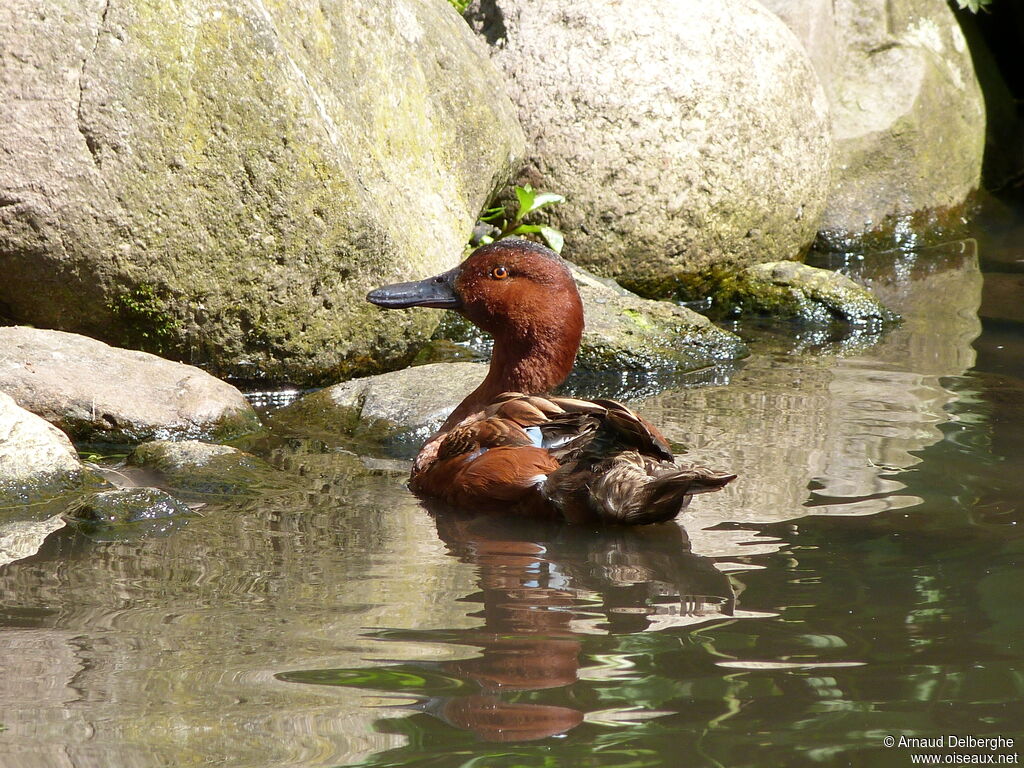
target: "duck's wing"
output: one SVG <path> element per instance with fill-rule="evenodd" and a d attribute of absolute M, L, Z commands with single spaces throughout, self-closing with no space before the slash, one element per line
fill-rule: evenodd
<path fill-rule="evenodd" d="M 631 450 L 655 459 L 673 461 L 673 455 L 670 446 L 658 430 L 641 416 L 617 401 L 605 399 L 585 400 L 565 397 L 530 395 L 509 391 L 495 398 L 472 422 L 494 421 L 513 429 L 517 427 L 529 436 L 535 446 L 547 449 L 562 463 L 577 458 L 585 451 L 604 456 L 618 451 Z"/>
<path fill-rule="evenodd" d="M 674 456 L 666 439 L 656 428 L 641 416 L 617 401 L 606 399 L 587 401 L 574 400 L 566 398 L 552 398 L 568 411 L 575 407 L 583 410 L 599 422 L 608 438 L 620 444 L 621 448 L 634 450 L 643 455 L 672 462 Z"/>
<path fill-rule="evenodd" d="M 664 521 L 675 517 L 693 495 L 720 489 L 734 478 L 733 474 L 714 470 L 685 460 L 676 460 L 666 440 L 658 430 L 641 416 L 617 401 L 605 399 L 585 400 L 561 397 L 539 397 L 508 393 L 492 406 L 495 416 L 513 418 L 516 413 L 528 414 L 531 420 L 524 430 L 539 430 L 540 445 L 559 461 L 559 468 L 550 474 L 542 488 L 544 494 L 569 520 L 640 524 Z M 523 408 L 526 401 L 532 409 Z"/>
<path fill-rule="evenodd" d="M 546 449 L 542 448 L 524 426 L 514 420 L 484 412 L 468 418 L 439 438 L 431 448 L 432 459 L 414 470 L 410 485 L 415 492 L 439 498 L 454 506 L 467 507 L 494 502 L 521 502 L 531 495 L 539 495 L 539 487 L 559 465 Z"/>
<path fill-rule="evenodd" d="M 412 476 L 412 488 L 418 492 L 439 497 L 456 506 L 470 506 L 484 502 L 523 502 L 542 497 L 568 520 L 580 522 L 595 521 L 635 524 L 664 521 L 676 515 L 693 494 L 719 489 L 735 476 L 675 460 L 665 438 L 647 421 L 622 404 L 611 400 L 585 400 L 508 392 L 497 397 L 486 409 L 468 418 L 436 440 L 428 467 Z"/>

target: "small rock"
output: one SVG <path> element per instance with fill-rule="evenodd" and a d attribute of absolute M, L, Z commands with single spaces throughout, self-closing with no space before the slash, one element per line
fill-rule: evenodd
<path fill-rule="evenodd" d="M 0 391 L 0 508 L 26 505 L 81 486 L 89 477 L 68 437 L 47 421 L 19 407 L 9 395 Z"/>
<path fill-rule="evenodd" d="M 192 511 L 187 504 L 156 488 L 141 488 L 123 488 L 98 492 L 75 501 L 65 512 L 65 518 L 81 522 L 108 525 L 117 525 L 152 521 L 191 515 Z"/>
<path fill-rule="evenodd" d="M 138 445 L 128 458 L 128 464 L 155 472 L 158 484 L 178 494 L 198 497 L 221 496 L 243 496 L 272 493 L 283 489 L 283 474 L 255 456 L 231 447 L 194 441 L 152 441 Z"/>
<path fill-rule="evenodd" d="M 458 362 L 429 364 L 344 382 L 310 394 L 274 414 L 272 420 L 273 428 L 289 430 L 308 435 L 335 435 L 377 440 L 386 440 L 400 434 L 411 443 L 418 443 L 438 428 L 455 406 L 479 385 L 487 373 L 487 364 Z"/>
<path fill-rule="evenodd" d="M 77 439 L 100 442 L 123 443 L 158 438 L 225 438 L 256 429 L 260 421 L 240 391 L 195 367 L 173 362 L 147 353 L 116 348 L 90 338 L 68 333 L 17 326 L 0 328 L 0 389 L 11 395 L 20 406 L 46 419 Z"/>
<path fill-rule="evenodd" d="M 745 314 L 768 315 L 777 318 L 789 318 L 812 324 L 829 324 L 839 321 L 855 326 L 879 326 L 898 321 L 898 315 L 884 307 L 871 292 L 840 273 L 808 266 L 797 262 L 783 261 L 751 266 L 722 284 L 715 298 L 716 305 L 734 315 Z"/>

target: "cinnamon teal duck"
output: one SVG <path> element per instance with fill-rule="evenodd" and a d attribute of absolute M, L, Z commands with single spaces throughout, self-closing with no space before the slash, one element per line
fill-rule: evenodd
<path fill-rule="evenodd" d="M 672 520 L 696 494 L 719 490 L 736 476 L 675 458 L 664 436 L 648 421 L 620 403 L 607 399 L 584 400 L 546 394 L 563 382 L 573 367 L 584 325 L 583 305 L 567 264 L 555 252 L 528 240 L 504 239 L 477 249 L 458 267 L 426 280 L 389 285 L 370 292 L 366 300 L 384 309 L 427 307 L 453 309 L 495 338 L 489 372 L 481 384 L 459 404 L 415 459 L 409 487 L 418 495 L 460 508 L 481 508 L 556 515 L 574 523 L 645 524 Z"/>

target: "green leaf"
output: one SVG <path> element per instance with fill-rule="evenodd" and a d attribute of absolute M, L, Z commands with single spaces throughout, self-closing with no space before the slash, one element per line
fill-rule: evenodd
<path fill-rule="evenodd" d="M 493 223 L 500 219 L 504 219 L 506 213 L 504 206 L 500 205 L 487 209 L 479 216 L 480 220 L 489 223 Z"/>
<path fill-rule="evenodd" d="M 564 244 L 564 238 L 562 234 L 559 230 L 549 227 L 544 226 L 540 228 L 541 236 L 545 241 L 549 247 L 557 253 L 561 253 L 562 248 Z"/>
<path fill-rule="evenodd" d="M 541 225 L 521 224 L 509 232 L 509 234 L 519 234 L 540 233 L 546 228 Z"/>
<path fill-rule="evenodd" d="M 519 209 L 515 217 L 516 222 L 521 221 L 525 215 L 532 210 L 535 194 L 531 185 L 527 184 L 523 186 L 516 186 L 514 190 L 519 203 Z"/>
<path fill-rule="evenodd" d="M 537 210 L 548 205 L 565 202 L 565 198 L 563 196 L 553 193 L 540 193 L 535 196 L 531 210 Z"/>

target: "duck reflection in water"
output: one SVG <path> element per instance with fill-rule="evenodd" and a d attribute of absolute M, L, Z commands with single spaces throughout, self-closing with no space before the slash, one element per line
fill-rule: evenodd
<path fill-rule="evenodd" d="M 477 568 L 479 592 L 464 599 L 481 604 L 482 628 L 449 631 L 417 630 L 379 633 L 381 639 L 477 646 L 481 655 L 456 661 L 396 664 L 369 670 L 318 670 L 281 674 L 282 679 L 298 682 L 355 686 L 423 696 L 415 708 L 488 742 L 532 741 L 565 733 L 584 722 L 585 713 L 573 699 L 571 687 L 579 678 L 584 634 L 629 635 L 662 626 L 690 626 L 732 616 L 737 599 L 730 579 L 708 558 L 691 553 L 685 531 L 673 522 L 635 528 L 590 529 L 558 523 L 432 508 L 438 533 L 451 555 Z M 424 680 L 420 690 L 410 689 L 410 680 Z"/>

